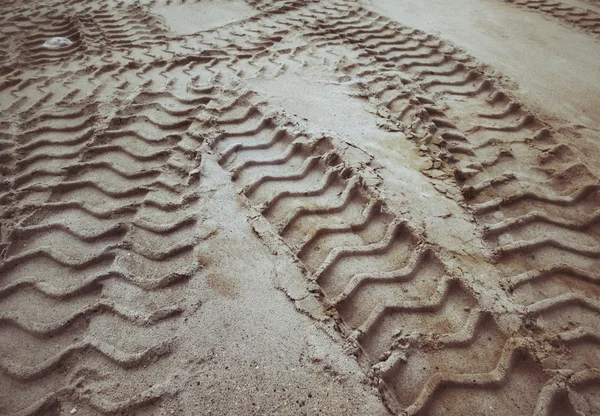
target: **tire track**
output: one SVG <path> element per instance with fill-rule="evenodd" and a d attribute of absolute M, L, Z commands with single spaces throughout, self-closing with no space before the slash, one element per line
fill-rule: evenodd
<path fill-rule="evenodd" d="M 176 349 L 176 341 L 164 336 L 173 330 L 188 304 L 195 302 L 185 296 L 186 282 L 198 268 L 194 248 L 197 242 L 198 196 L 188 189 L 199 180 L 200 154 L 195 150 L 201 143 L 186 133 L 191 122 L 162 122 L 165 117 L 174 117 L 160 107 L 162 97 L 172 97 L 182 105 L 193 105 L 187 110 L 200 112 L 211 96 L 195 92 L 192 86 L 189 98 L 174 97 L 168 89 L 150 95 L 158 110 L 154 117 L 127 115 L 138 112 L 136 97 L 108 120 L 97 119 L 94 105 L 75 111 L 43 112 L 21 124 L 22 133 L 13 135 L 12 160 L 7 166 L 7 181 L 3 217 L 11 220 L 11 226 L 7 227 L 0 267 L 0 324 L 7 335 L 0 340 L 0 369 L 7 394 L 17 388 L 30 398 L 29 402 L 14 403 L 7 396 L 5 412 L 32 414 L 61 408 L 61 403 L 77 394 L 80 385 L 69 380 L 80 372 L 82 382 L 94 390 L 95 371 L 105 380 L 119 380 L 123 371 L 139 373 L 140 380 L 155 377 L 165 359 Z M 139 386 L 129 383 L 120 395 L 107 397 L 100 391 L 89 395 L 91 408 L 103 412 L 125 411 L 154 402 L 169 394 L 165 386 L 140 391 Z M 126 293 L 136 293 L 137 307 L 130 310 Z M 15 349 L 15 343 L 29 345 L 29 349 Z"/>
<path fill-rule="evenodd" d="M 433 167 L 442 167 L 445 161 L 454 165 L 454 174 L 471 209 L 485 227 L 485 234 L 495 248 L 497 259 L 506 277 L 550 264 L 567 264 L 573 267 L 594 270 L 598 254 L 598 236 L 595 218 L 597 201 L 598 179 L 579 159 L 577 153 L 552 132 L 550 126 L 495 86 L 470 57 L 431 36 L 406 28 L 359 8 L 346 7 L 340 11 L 333 12 L 326 19 L 313 23 L 311 36 L 325 43 L 338 39 L 358 50 L 362 59 L 343 72 L 351 73 L 358 79 L 364 95 L 385 109 L 377 113 L 391 121 L 400 120 L 399 128 L 413 136 L 433 158 Z M 413 108 L 415 116 L 409 111 L 391 112 L 389 106 L 389 96 L 405 101 L 405 108 Z M 465 114 L 478 114 L 473 123 Z M 317 19 L 326 12 L 322 10 L 312 15 Z M 465 97 L 454 101 L 453 96 Z M 533 253 L 535 260 L 527 260 Z"/>
<path fill-rule="evenodd" d="M 357 96 L 368 101 L 368 106 L 386 121 L 388 130 L 401 130 L 432 157 L 431 171 L 425 173 L 437 180 L 454 176 L 494 252 L 497 266 L 505 280 L 501 282 L 514 302 L 524 307 L 526 344 L 535 339 L 533 350 L 548 348 L 563 331 L 581 328 L 597 333 L 598 323 L 596 268 L 598 257 L 598 239 L 596 217 L 598 180 L 595 174 L 581 162 L 581 157 L 551 126 L 496 86 L 493 79 L 471 58 L 453 46 L 422 32 L 402 26 L 374 13 L 346 3 L 334 3 L 328 7 L 307 4 L 303 9 L 289 10 L 277 16 L 278 22 L 294 26 L 319 45 L 347 47 L 346 56 L 353 56 L 339 67 L 340 82 L 353 82 L 358 91 Z M 540 396 L 537 402 L 523 399 L 520 414 L 535 413 L 548 404 L 547 411 L 562 406 L 566 396 L 557 390 L 550 396 L 552 402 L 544 404 L 547 398 Z M 530 376 L 551 387 L 555 382 L 544 376 L 548 369 L 533 365 Z M 389 311 L 404 308 L 399 305 L 384 307 L 369 320 L 362 319 L 369 327 Z M 414 414 L 429 408 L 423 403 L 413 410 L 408 399 L 400 399 L 401 407 Z M 490 378 L 496 386 L 504 380 L 511 386 L 512 376 L 497 375 Z M 524 283 L 514 286 L 507 282 L 521 282 L 520 276 L 536 276 Z M 514 391 L 517 398 L 520 385 L 527 382 L 520 375 Z M 507 371 L 513 367 L 510 358 L 503 365 Z M 506 335 L 497 345 L 513 342 Z M 346 310 L 355 311 L 361 306 L 355 303 Z M 307 253 L 306 249 L 297 254 L 300 258 Z M 386 350 L 381 348 L 374 351 L 379 355 Z M 360 303 L 372 304 L 365 298 Z M 592 366 L 600 365 L 594 358 Z M 343 292 L 341 287 L 332 294 Z"/>
<path fill-rule="evenodd" d="M 501 409 L 512 411 L 518 406 L 532 414 L 537 402 L 530 397 L 503 404 L 504 395 L 517 393 L 532 372 L 538 375 L 535 389 L 543 387 L 550 379 L 535 361 L 534 348 L 530 341 L 511 338 L 495 324 L 495 317 L 480 308 L 476 298 L 460 277 L 452 276 L 438 255 L 409 223 L 393 214 L 362 178 L 363 166 L 353 166 L 342 160 L 343 145 L 327 137 L 313 137 L 280 115 L 268 112 L 251 100 L 203 126 L 203 134 L 219 164 L 231 172 L 233 181 L 298 257 L 312 282 L 316 284 L 315 292 L 338 320 L 341 332 L 357 346 L 356 354 L 393 413 L 432 414 L 429 409 L 451 405 L 461 389 L 469 389 L 469 395 L 491 401 Z M 522 361 L 527 363 L 529 372 L 509 371 Z M 449 397 L 436 391 L 449 388 L 452 393 Z M 470 411 L 481 407 L 474 398 Z M 475 369 L 469 364 L 476 359 L 479 367 Z M 424 360 L 432 365 L 423 368 Z M 412 390 L 407 390 L 408 379 Z"/>
<path fill-rule="evenodd" d="M 591 34 L 600 34 L 600 14 L 590 9 L 584 9 L 556 1 L 542 0 L 504 0 L 507 2 L 526 9 L 534 10 L 551 16 L 559 21 L 579 28 Z"/>
<path fill-rule="evenodd" d="M 334 318 L 372 382 L 394 413 L 427 415 L 484 412 L 508 414 L 572 414 L 593 409 L 599 384 L 598 339 L 598 181 L 575 150 L 547 123 L 497 86 L 485 69 L 455 46 L 346 2 L 248 2 L 263 12 L 247 21 L 212 30 L 197 38 L 168 38 L 159 23 L 139 4 L 103 2 L 91 5 L 72 1 L 51 10 L 49 3 L 34 12 L 29 7 L 13 8 L 3 22 L 24 34 L 0 41 L 7 51 L 24 48 L 17 60 L 0 67 L 0 106 L 11 118 L 0 125 L 2 235 L 0 273 L 0 324 L 7 336 L 0 338 L 0 389 L 7 399 L 0 413 L 57 414 L 76 396 L 94 413 L 132 412 L 169 396 L 169 386 L 151 381 L 162 378 L 178 342 L 166 337 L 189 305 L 184 288 L 197 267 L 194 252 L 201 201 L 190 188 L 199 182 L 200 146 L 206 142 L 204 157 L 214 157 L 251 204 L 268 221 L 305 270 L 313 290 Z M 423 232 L 394 211 L 367 178 L 371 169 L 344 156 L 348 146 L 338 140 L 308 133 L 243 89 L 242 78 L 275 77 L 316 63 L 336 69 L 339 82 L 351 83 L 370 111 L 379 115 L 386 129 L 405 132 L 433 160 L 427 173 L 438 186 L 453 175 L 491 248 L 508 298 L 518 306 L 505 314 L 522 313 L 522 328 L 509 328 L 481 306 L 480 296 L 469 287 L 469 277 L 449 266 L 444 251 L 429 242 Z M 47 52 L 38 46 L 48 36 L 68 36 L 75 43 L 67 49 Z M 94 385 L 100 378 L 119 394 L 112 394 Z M 128 308 L 129 292 L 136 292 L 136 310 Z M 44 317 L 27 307 L 43 303 Z M 27 404 L 13 401 L 24 392 L 30 399 Z M 98 118 L 106 107 L 110 116 Z"/>

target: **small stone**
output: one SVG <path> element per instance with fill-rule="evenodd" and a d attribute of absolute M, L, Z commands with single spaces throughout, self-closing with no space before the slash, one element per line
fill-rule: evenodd
<path fill-rule="evenodd" d="M 70 414 L 75 414 L 77 412 L 77 408 L 72 408 L 70 412 Z"/>
<path fill-rule="evenodd" d="M 54 37 L 44 42 L 43 47 L 50 49 L 58 49 L 62 48 L 67 47 L 73 44 L 73 42 L 67 38 L 61 37 Z"/>
<path fill-rule="evenodd" d="M 424 152 L 428 152 L 429 150 L 429 148 L 425 145 L 424 144 L 420 146 L 420 150 Z"/>

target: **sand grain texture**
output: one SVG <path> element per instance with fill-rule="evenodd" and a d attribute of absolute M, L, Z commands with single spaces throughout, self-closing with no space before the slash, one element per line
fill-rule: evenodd
<path fill-rule="evenodd" d="M 536 1 L 470 0 L 428 2 L 375 0 L 341 1 L 186 0 L 0 2 L 0 215 L 0 415 L 122 414 L 243 415 L 600 415 L 600 228 L 599 6 L 594 0 Z M 67 37 L 72 43 L 56 50 L 42 47 L 52 37 Z"/>

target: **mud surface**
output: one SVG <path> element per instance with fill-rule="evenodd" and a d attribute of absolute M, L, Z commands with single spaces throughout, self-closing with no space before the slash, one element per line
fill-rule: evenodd
<path fill-rule="evenodd" d="M 0 415 L 124 414 L 129 415 L 389 415 L 600 415 L 600 4 L 595 0 L 470 0 L 418 2 L 413 0 L 307 1 L 9 1 L 0 1 L 0 320 Z M 55 50 L 43 47 L 45 40 L 64 36 L 73 43 Z"/>

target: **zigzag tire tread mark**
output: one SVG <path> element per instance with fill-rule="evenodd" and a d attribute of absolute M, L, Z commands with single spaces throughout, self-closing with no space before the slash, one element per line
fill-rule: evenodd
<path fill-rule="evenodd" d="M 584 9 L 561 2 L 550 0 L 504 0 L 507 2 L 526 9 L 533 10 L 549 15 L 564 23 L 575 26 L 595 35 L 600 34 L 600 14 L 590 9 Z"/>
<path fill-rule="evenodd" d="M 45 113 L 23 125 L 25 132 L 14 137 L 19 143 L 8 171 L 13 192 L 6 200 L 5 213 L 19 220 L 11 225 L 0 263 L 0 324 L 10 336 L 0 341 L 0 379 L 13 380 L 9 384 L 31 393 L 31 408 L 23 408 L 27 403 L 7 403 L 9 413 L 35 413 L 58 408 L 62 399 L 72 394 L 72 389 L 56 371 L 65 373 L 98 360 L 105 368 L 103 377 L 109 378 L 123 370 L 139 372 L 143 379 L 142 367 L 158 365 L 177 347 L 176 343 L 161 338 L 165 328 L 173 325 L 181 314 L 186 282 L 196 271 L 196 195 L 187 188 L 198 181 L 200 157 L 196 150 L 200 143 L 185 132 L 190 123 L 165 124 L 145 118 L 128 123 L 102 123 L 87 118 L 86 111 Z M 90 396 L 90 406 L 100 412 L 140 407 L 170 395 L 164 386 L 142 391 L 130 385 L 132 398 L 117 402 Z M 90 323 L 97 320 L 111 322 L 113 327 L 139 332 L 139 341 L 115 345 L 101 332 L 91 330 Z M 140 301 L 134 310 L 118 295 L 125 285 L 134 287 Z M 32 302 L 53 313 L 26 313 L 24 306 Z M 66 129 L 76 137 L 65 141 L 63 127 L 55 128 L 56 123 L 68 120 Z M 32 345 L 32 350 L 16 350 L 10 339 Z M 198 106 L 204 100 L 192 100 Z"/>
<path fill-rule="evenodd" d="M 314 282 L 318 284 L 323 302 L 340 320 L 340 328 L 359 348 L 359 361 L 364 364 L 374 384 L 387 399 L 386 404 L 395 412 L 407 411 L 411 414 L 427 414 L 427 409 L 438 402 L 436 390 L 453 383 L 475 392 L 481 390 L 498 401 L 506 389 L 515 390 L 511 380 L 503 381 L 511 363 L 514 348 L 528 355 L 527 348 L 515 347 L 495 324 L 492 315 L 477 308 L 477 300 L 458 278 L 447 275 L 445 266 L 435 253 L 406 222 L 394 216 L 360 178 L 360 174 L 347 165 L 339 155 L 335 143 L 329 138 L 313 138 L 278 115 L 263 113 L 260 107 L 249 103 L 244 117 L 231 117 L 226 113 L 203 128 L 200 135 L 205 138 L 220 165 L 231 172 L 232 180 L 275 229 L 293 252 L 297 254 Z M 435 361 L 435 365 L 421 372 L 419 379 L 411 379 L 398 363 L 402 362 L 420 369 L 421 355 Z M 471 354 L 481 367 L 474 381 L 464 382 L 474 373 L 467 360 L 449 360 L 454 355 Z M 407 376 L 415 391 L 408 397 L 404 388 Z M 545 381 L 542 369 L 532 363 L 542 386 Z M 533 411 L 536 401 L 532 400 L 527 403 Z M 276 215 L 279 206 L 285 215 Z M 398 354 L 406 354 L 401 361 Z"/>
<path fill-rule="evenodd" d="M 377 368 L 406 347 L 412 354 L 403 370 L 395 366 L 373 378 L 390 387 L 437 344 L 441 361 L 455 349 L 478 354 L 479 324 L 491 318 L 477 309 L 474 298 L 455 276 L 447 276 L 444 265 L 410 227 L 390 211 L 351 166 L 346 165 L 329 139 L 316 140 L 296 131 L 276 116 L 262 114 L 258 106 L 229 119 L 220 117 L 246 100 L 237 98 L 206 124 L 225 128 L 209 138 L 222 166 L 232 171 L 232 179 L 274 227 L 321 287 L 323 299 L 341 317 L 342 329 L 355 338 L 369 367 Z M 241 35 L 225 29 L 226 53 L 237 57 L 211 60 L 207 54 L 157 62 L 153 67 L 136 60 L 140 51 L 125 55 L 132 61 L 128 68 L 111 65 L 98 69 L 97 76 L 130 76 L 133 68 L 140 81 L 119 84 L 124 89 L 153 85 L 142 76 L 161 74 L 168 89 L 175 84 L 169 75 L 197 73 L 206 63 L 230 70 L 256 52 L 257 71 L 264 71 L 277 60 L 270 47 L 278 42 L 286 24 L 327 29 L 313 31 L 320 45 L 348 43 L 354 49 L 364 49 L 357 66 L 347 68 L 347 73 L 365 81 L 358 87 L 377 107 L 378 113 L 401 128 L 410 126 L 417 140 L 424 140 L 432 153 L 445 146 L 449 151 L 439 158 L 456 166 L 456 176 L 466 184 L 464 191 L 485 211 L 495 204 L 503 208 L 509 219 L 500 223 L 491 222 L 489 236 L 501 238 L 505 230 L 540 223 L 577 232 L 596 223 L 593 208 L 594 189 L 565 189 L 552 193 L 558 182 L 543 183 L 530 194 L 517 186 L 520 179 L 501 170 L 505 164 L 524 162 L 519 154 L 505 149 L 494 135 L 506 135 L 506 142 L 515 146 L 538 144 L 532 156 L 542 149 L 551 177 L 586 176 L 585 167 L 574 165 L 568 148 L 557 146 L 547 125 L 503 93 L 460 51 L 432 37 L 409 28 L 386 27 L 386 20 L 344 3 L 325 4 L 282 2 L 276 5 L 256 4 L 278 23 L 274 33 L 249 35 L 246 43 L 234 42 Z M 170 274 L 160 272 L 146 280 L 135 273 L 135 262 L 158 264 L 189 253 L 194 241 L 185 231 L 194 221 L 185 209 L 196 202 L 195 194 L 184 194 L 177 176 L 192 174 L 183 156 L 194 156 L 194 151 L 183 144 L 203 137 L 185 132 L 192 124 L 179 118 L 189 117 L 199 122 L 198 113 L 211 113 L 205 93 L 188 101 L 161 91 L 130 104 L 111 123 L 109 129 L 73 139 L 80 144 L 91 138 L 91 145 L 58 155 L 43 154 L 55 139 L 42 139 L 20 149 L 21 153 L 39 152 L 20 165 L 32 170 L 14 180 L 25 191 L 20 212 L 33 215 L 24 226 L 15 228 L 15 238 L 34 244 L 33 250 L 7 246 L 9 277 L 0 291 L 0 304 L 26 292 L 64 302 L 95 291 L 100 284 L 125 281 L 150 291 L 185 281 L 192 269 Z M 491 364 L 473 376 L 463 368 L 428 369 L 415 388 L 424 393 L 407 398 L 397 395 L 398 408 L 417 414 L 444 414 L 442 390 L 492 391 L 514 388 L 510 376 L 515 372 L 514 357 L 527 354 L 528 347 L 509 339 L 500 356 L 490 349 L 481 352 Z M 554 271 L 567 272 L 568 278 L 594 285 L 596 280 L 589 272 L 566 263 L 550 270 L 540 269 L 531 279 L 510 268 L 515 296 L 520 296 L 530 317 L 573 305 L 594 311 L 596 303 L 578 295 L 557 296 L 554 303 L 516 293 L 530 282 L 541 282 Z M 124 29 L 104 6 L 82 9 L 82 14 L 97 17 L 101 27 L 82 32 L 91 48 L 103 29 L 115 49 L 161 41 L 136 30 Z M 433 94 L 463 97 L 478 118 L 475 125 L 462 123 L 453 112 L 429 97 Z M 85 270 L 84 279 L 76 284 L 39 282 L 28 272 L 38 267 L 56 268 L 56 274 Z M 58 236 L 90 249 L 86 261 L 76 262 L 44 244 Z M 64 210 L 78 211 L 82 222 L 91 217 L 96 225 L 85 230 L 61 227 L 60 213 Z M 183 241 L 160 252 L 143 243 L 162 233 Z M 597 251 L 566 243 L 558 249 L 594 260 Z M 425 317 L 433 337 L 411 331 L 411 316 Z M 53 199 L 41 204 L 43 214 L 35 213 L 29 195 L 52 193 Z M 508 264 L 512 245 L 498 242 L 500 264 Z M 535 201 L 538 214 L 521 219 L 521 212 L 530 208 L 521 201 Z M 56 399 L 50 396 L 36 403 L 36 409 L 52 409 Z M 583 204 L 588 216 L 573 218 L 570 205 Z M 9 88 L 34 88 L 38 84 L 11 79 Z M 531 251 L 557 244 L 530 238 Z M 172 151 L 141 152 L 148 144 L 151 149 L 178 146 L 176 159 Z M 595 380 L 592 372 L 580 372 L 583 387 Z M 164 219 L 160 224 L 144 221 L 150 211 Z M 557 220 L 546 205 L 566 207 Z M 107 180 L 91 188 L 89 176 L 100 175 Z M 113 412 L 125 407 L 117 403 L 95 408 Z M 154 395 L 135 395 L 130 404 L 143 403 Z M 398 328 L 398 322 L 407 322 L 400 335 L 386 326 Z M 110 186 L 118 181 L 136 183 L 126 188 Z M 97 239 L 105 242 L 92 249 L 85 244 Z M 397 298 L 381 303 L 385 293 L 397 294 Z M 378 306 L 361 310 L 354 305 L 368 305 L 370 300 Z M 146 128 L 162 137 L 156 144 Z M 45 95 L 38 103 L 46 105 L 54 99 Z M 174 111 L 165 105 L 163 100 L 179 105 Z M 532 384 L 543 385 L 544 373 Z M 65 159 L 69 161 L 65 170 L 57 169 Z M 565 392 L 549 392 L 551 399 Z M 160 174 L 167 162 L 169 174 Z M 22 258 L 30 264 L 16 267 Z M 540 371 L 533 363 L 532 374 Z M 104 198 L 112 204 L 98 204 Z M 34 103 L 31 113 L 41 106 Z"/>
<path fill-rule="evenodd" d="M 355 79 L 361 97 L 367 98 L 372 106 L 378 106 L 377 113 L 426 147 L 438 166 L 448 164 L 479 223 L 485 227 L 484 234 L 493 249 L 499 270 L 508 283 L 534 270 L 558 270 L 554 274 L 539 273 L 536 278 L 516 287 L 506 284 L 509 295 L 523 306 L 533 331 L 558 331 L 562 326 L 598 329 L 599 321 L 597 278 L 580 279 L 596 272 L 600 247 L 597 220 L 598 178 L 588 167 L 582 164 L 576 150 L 570 147 L 550 126 L 496 86 L 474 60 L 455 48 L 428 35 L 397 24 L 359 7 L 339 4 L 339 10 L 321 9 L 302 23 L 312 30 L 305 33 L 319 42 L 344 44 L 360 52 L 361 58 L 342 68 L 344 81 Z M 464 118 L 464 114 L 475 114 L 474 121 Z M 462 100 L 445 100 L 458 95 Z"/>
<path fill-rule="evenodd" d="M 482 225 L 488 221 L 484 215 L 500 207 L 508 218 L 500 224 L 491 223 L 485 230 L 489 238 L 502 237 L 504 231 L 526 226 L 523 243 L 505 244 L 498 238 L 496 257 L 508 276 L 528 270 L 514 270 L 508 258 L 518 247 L 536 255 L 548 248 L 561 251 L 560 258 L 568 267 L 582 262 L 593 270 L 597 252 L 596 239 L 586 226 L 595 227 L 596 177 L 578 160 L 574 150 L 561 143 L 546 123 L 496 87 L 474 60 L 455 48 L 421 32 L 399 26 L 382 17 L 352 5 L 336 3 L 334 7 L 312 6 L 272 14 L 275 21 L 311 28 L 307 35 L 324 44 L 348 44 L 355 50 L 365 50 L 362 58 L 343 68 L 343 81 L 357 79 L 362 96 L 381 102 L 380 115 L 394 122 L 408 123 L 409 135 L 425 142 L 431 153 L 440 152 L 441 161 L 455 165 L 455 174 Z M 299 236 L 299 221 L 308 224 L 311 213 L 342 213 L 356 206 L 351 184 L 336 188 L 343 197 L 329 203 L 295 209 L 287 218 L 276 217 L 275 228 L 305 262 L 313 256 L 317 266 L 306 265 L 313 273 L 327 256 L 311 254 L 323 248 L 313 243 L 323 236 L 339 237 L 368 229 L 370 214 L 364 201 L 365 213 L 362 220 L 354 214 L 348 228 L 334 224 Z M 319 166 L 322 181 L 301 190 L 311 197 L 322 196 L 335 180 L 326 166 L 320 165 L 321 156 L 309 156 L 300 164 L 280 175 L 270 173 L 252 180 L 239 180 L 237 171 L 251 165 L 257 169 L 263 161 L 246 159 L 236 166 L 228 163 L 240 146 L 224 156 L 220 163 L 232 170 L 234 180 L 239 181 L 247 196 L 269 215 L 269 192 L 258 195 L 264 181 L 274 187 L 277 181 L 307 181 Z M 575 294 L 540 303 L 536 298 L 525 304 L 530 317 L 566 306 L 584 307 L 594 314 L 596 301 Z M 268 157 L 276 167 L 285 166 L 302 148 L 300 143 L 285 142 L 287 151 Z M 559 244 L 555 238 L 538 238 L 553 234 L 545 226 L 571 231 L 572 238 Z M 445 102 L 443 96 L 464 96 L 464 109 L 454 109 Z M 477 115 L 476 124 L 466 124 L 456 115 L 469 111 Z M 524 167 L 522 176 L 507 174 L 503 167 L 514 166 L 515 161 Z M 297 196 L 284 191 L 275 201 Z M 344 290 L 343 286 L 326 295 L 334 296 Z M 571 210 L 577 204 L 587 215 Z M 521 219 L 522 213 L 531 212 L 533 207 L 535 214 Z M 541 160 L 544 165 L 541 176 L 538 167 Z M 521 187 L 520 181 L 534 181 Z M 594 284 L 595 279 L 586 279 L 587 284 Z M 272 149 L 273 141 L 263 144 Z M 381 240 L 381 233 L 371 244 Z M 526 268 L 536 266 L 527 261 Z M 569 177 L 577 180 L 567 182 Z"/>

